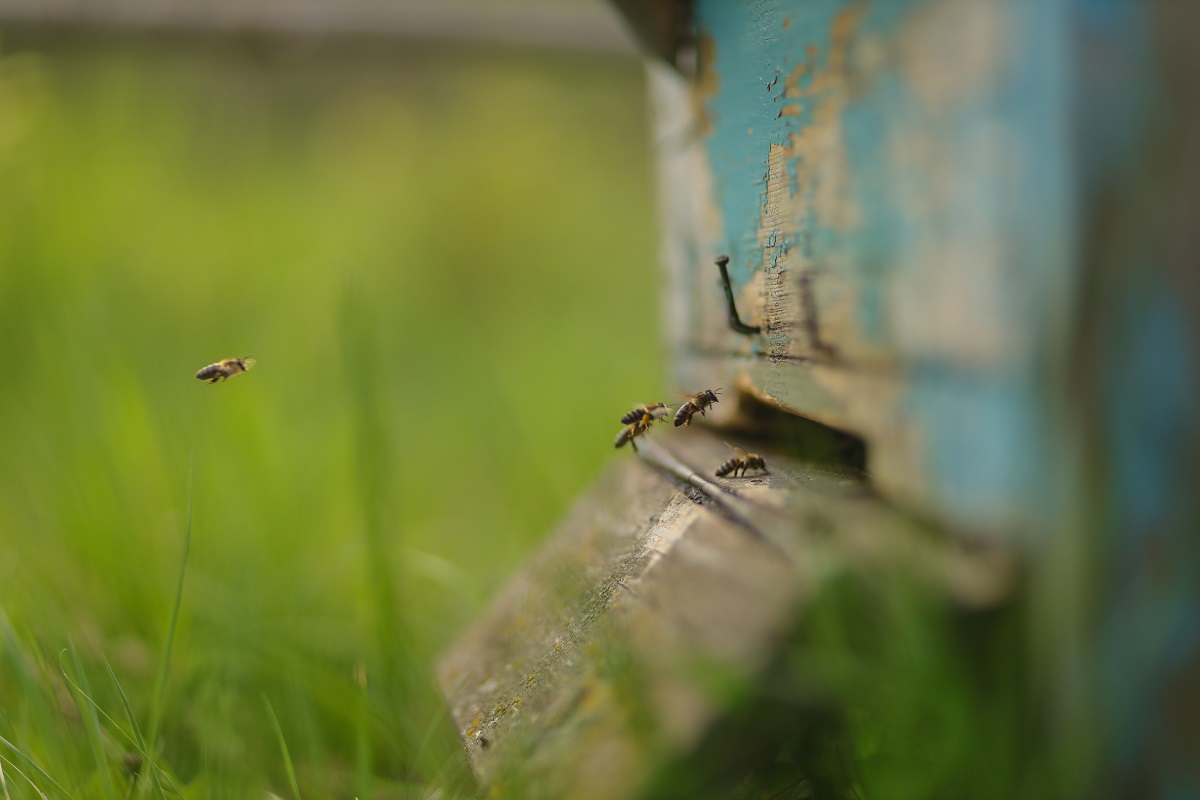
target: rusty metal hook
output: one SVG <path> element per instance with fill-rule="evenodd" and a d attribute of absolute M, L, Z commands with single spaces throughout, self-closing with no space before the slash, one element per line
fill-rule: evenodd
<path fill-rule="evenodd" d="M 761 332 L 761 326 L 749 326 L 741 321 L 737 311 L 727 267 L 729 260 L 728 255 L 720 255 L 714 260 L 719 269 L 727 304 L 728 322 L 731 329 L 741 334 L 748 335 L 755 335 Z"/>

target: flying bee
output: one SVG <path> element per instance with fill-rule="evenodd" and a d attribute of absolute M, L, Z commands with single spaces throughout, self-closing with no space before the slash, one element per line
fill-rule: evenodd
<path fill-rule="evenodd" d="M 621 422 L 627 426 L 618 435 L 614 443 L 614 447 L 619 448 L 628 442 L 637 453 L 636 437 L 646 433 L 655 421 L 666 419 L 667 413 L 665 404 L 658 403 L 644 405 L 634 409 L 621 417 Z"/>
<path fill-rule="evenodd" d="M 641 419 L 648 417 L 653 421 L 665 418 L 668 412 L 665 404 L 661 403 L 653 403 L 641 406 L 632 410 L 621 417 L 620 422 L 627 425 L 631 424 Z"/>
<path fill-rule="evenodd" d="M 688 426 L 696 412 L 705 415 L 706 409 L 719 401 L 716 394 L 720 389 L 715 390 L 710 389 L 691 395 L 678 409 L 674 417 L 674 427 Z"/>
<path fill-rule="evenodd" d="M 743 449 L 734 445 L 728 445 L 738 454 L 719 467 L 714 474 L 718 477 L 725 477 L 732 474 L 736 478 L 740 472 L 743 477 L 748 470 L 756 469 L 768 474 L 764 458 L 758 454 L 750 453 Z"/>
<path fill-rule="evenodd" d="M 243 358 L 228 358 L 204 367 L 197 372 L 195 378 L 211 383 L 222 381 L 248 370 L 256 364 L 256 359 L 249 357 Z"/>
<path fill-rule="evenodd" d="M 637 452 L 637 446 L 634 440 L 637 436 L 641 435 L 649 428 L 638 421 L 622 429 L 616 438 L 614 443 L 614 447 L 619 448 L 625 445 L 626 443 L 631 444 L 635 452 Z"/>

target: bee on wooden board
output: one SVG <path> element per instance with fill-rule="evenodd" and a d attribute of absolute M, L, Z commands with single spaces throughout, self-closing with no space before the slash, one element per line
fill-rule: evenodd
<path fill-rule="evenodd" d="M 634 440 L 648 431 L 654 422 L 665 419 L 668 413 L 666 405 L 662 403 L 654 403 L 641 406 L 632 410 L 621 417 L 621 422 L 626 425 L 618 435 L 614 443 L 615 448 L 619 448 L 629 443 L 637 453 L 637 446 Z"/>
<path fill-rule="evenodd" d="M 674 417 L 674 427 L 688 426 L 696 412 L 705 415 L 706 409 L 719 401 L 717 397 L 718 390 L 710 389 L 691 395 L 678 409 Z"/>
<path fill-rule="evenodd" d="M 732 475 L 737 478 L 739 471 L 743 477 L 748 470 L 754 469 L 760 470 L 764 473 L 769 474 L 763 457 L 754 453 L 750 453 L 740 447 L 730 444 L 728 445 L 738 454 L 727 461 L 718 468 L 714 474 L 718 477 L 724 477 Z"/>
<path fill-rule="evenodd" d="M 211 383 L 222 381 L 248 370 L 256 364 L 256 359 L 249 357 L 243 358 L 228 358 L 204 367 L 197 372 L 195 378 Z"/>

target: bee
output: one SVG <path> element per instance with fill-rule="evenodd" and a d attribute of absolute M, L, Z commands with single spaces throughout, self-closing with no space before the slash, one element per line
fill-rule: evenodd
<path fill-rule="evenodd" d="M 720 389 L 715 390 L 709 389 L 693 395 L 679 407 L 674 417 L 674 427 L 689 426 L 693 416 L 697 413 L 704 415 L 707 408 L 718 402 L 717 393 Z"/>
<path fill-rule="evenodd" d="M 614 447 L 619 448 L 623 446 L 627 443 L 631 445 L 634 451 L 639 452 L 634 438 L 643 434 L 649 430 L 650 424 L 641 420 L 637 420 L 620 431 L 614 443 Z"/>
<path fill-rule="evenodd" d="M 650 417 L 654 420 L 663 419 L 667 413 L 667 408 L 665 404 L 661 403 L 653 403 L 640 406 L 632 410 L 621 417 L 620 422 L 627 425 L 645 417 Z"/>
<path fill-rule="evenodd" d="M 225 380 L 250 369 L 256 364 L 256 359 L 249 357 L 243 358 L 228 358 L 202 368 L 194 375 L 197 379 L 206 381 L 210 384 Z"/>
<path fill-rule="evenodd" d="M 648 431 L 654 422 L 665 419 L 668 413 L 665 403 L 653 403 L 644 405 L 634 409 L 621 417 L 621 422 L 626 425 L 618 435 L 614 443 L 614 447 L 619 448 L 629 443 L 637 453 L 635 438 Z"/>
<path fill-rule="evenodd" d="M 757 454 L 750 453 L 739 447 L 729 444 L 731 448 L 738 454 L 720 466 L 714 474 L 718 477 L 725 477 L 729 475 L 738 476 L 739 471 L 743 477 L 747 471 L 753 469 L 760 470 L 764 473 L 769 474 L 763 457 Z"/>

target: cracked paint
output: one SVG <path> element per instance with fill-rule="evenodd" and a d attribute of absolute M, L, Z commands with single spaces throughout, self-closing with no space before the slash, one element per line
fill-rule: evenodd
<path fill-rule="evenodd" d="M 1062 13 L 1055 3 L 960 3 L 953 0 L 798 0 L 764 3 L 699 0 L 699 77 L 693 94 L 702 133 L 704 231 L 697 237 L 697 264 L 724 252 L 742 318 L 764 328 L 759 338 L 735 336 L 724 326 L 708 274 L 690 290 L 691 314 L 683 318 L 685 363 L 710 364 L 724 352 L 730 361 L 686 382 L 750 383 L 779 406 L 866 437 L 878 485 L 904 503 L 993 530 L 1020 528 L 1029 479 L 1021 466 L 1037 448 L 1035 375 L 1046 333 L 1061 327 L 1052 316 L 1063 304 L 1070 273 L 1052 264 L 1063 252 L 1069 205 L 1064 196 L 1063 117 L 1048 101 L 1013 103 L 1013 97 L 1054 97 L 1063 56 L 1050 47 Z M 1015 220 L 1033 220 L 1014 235 Z M 1013 30 L 1039 32 L 1020 39 Z"/>

